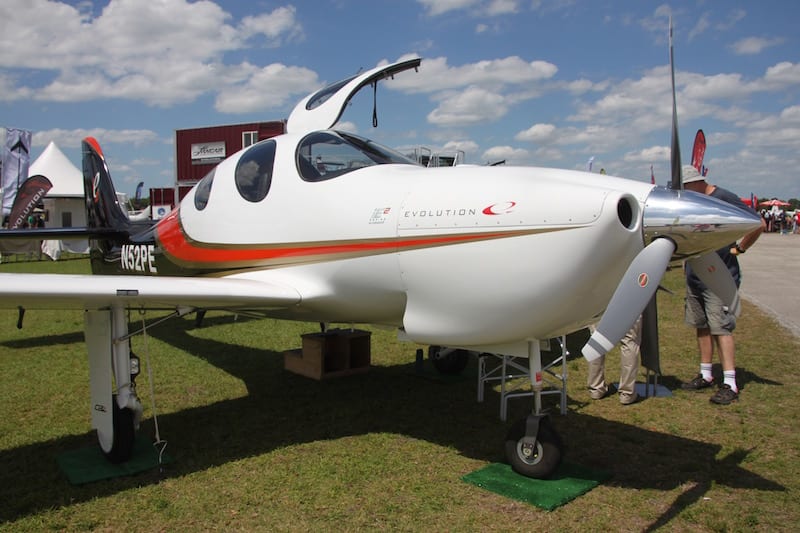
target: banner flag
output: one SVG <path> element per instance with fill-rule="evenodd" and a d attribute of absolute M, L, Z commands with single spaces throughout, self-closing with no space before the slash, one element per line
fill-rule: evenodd
<path fill-rule="evenodd" d="M 698 129 L 695 138 L 693 146 L 691 164 L 694 167 L 700 172 L 702 176 L 706 175 L 701 169 L 703 166 L 704 155 L 706 150 L 706 141 L 704 133 L 702 129 Z"/>
<path fill-rule="evenodd" d="M 2 216 L 10 212 L 17 192 L 22 183 L 28 178 L 30 159 L 30 151 L 32 136 L 31 131 L 12 128 L 6 128 L 6 140 L 3 147 L 2 156 L 2 179 L 0 183 L 3 191 L 2 204 Z"/>
<path fill-rule="evenodd" d="M 36 175 L 27 179 L 19 189 L 12 207 L 9 218 L 9 229 L 16 229 L 24 227 L 30 213 L 32 213 L 36 206 L 53 186 L 49 179 L 42 175 Z"/>

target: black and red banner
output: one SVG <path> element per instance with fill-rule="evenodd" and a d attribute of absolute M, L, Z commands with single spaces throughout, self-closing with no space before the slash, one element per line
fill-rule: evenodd
<path fill-rule="evenodd" d="M 24 227 L 29 215 L 31 214 L 36 206 L 53 186 L 49 179 L 42 175 L 36 175 L 28 178 L 20 187 L 18 191 L 9 215 L 9 229 L 16 229 Z"/>
<path fill-rule="evenodd" d="M 695 167 L 702 176 L 706 176 L 706 171 L 703 166 L 704 155 L 706 150 L 706 141 L 704 133 L 702 129 L 699 129 L 696 134 L 693 147 L 691 165 Z"/>

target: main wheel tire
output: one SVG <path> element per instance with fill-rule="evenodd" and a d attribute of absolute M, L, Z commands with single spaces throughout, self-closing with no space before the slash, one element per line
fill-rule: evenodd
<path fill-rule="evenodd" d="M 538 433 L 535 443 L 525 435 L 527 419 L 523 418 L 515 423 L 509 430 L 506 437 L 505 446 L 506 457 L 513 470 L 523 476 L 540 479 L 545 479 L 551 476 L 561 462 L 563 445 L 559 437 L 546 418 L 540 420 Z"/>
<path fill-rule="evenodd" d="M 469 361 L 469 353 L 467 350 L 459 349 L 447 351 L 447 354 L 441 355 L 444 350 L 441 346 L 430 346 L 428 350 L 428 356 L 436 369 L 439 373 L 447 375 L 456 375 L 461 373 L 466 367 Z"/>
<path fill-rule="evenodd" d="M 109 461 L 114 464 L 118 464 L 129 460 L 132 456 L 135 438 L 135 432 L 134 413 L 130 408 L 118 408 L 115 394 L 112 399 L 113 427 L 113 443 L 111 449 L 103 453 Z"/>

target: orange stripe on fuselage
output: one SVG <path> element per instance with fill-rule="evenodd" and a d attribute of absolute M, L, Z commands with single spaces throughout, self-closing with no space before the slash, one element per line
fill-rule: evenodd
<path fill-rule="evenodd" d="M 176 264 L 203 268 L 226 267 L 236 265 L 240 267 L 251 266 L 310 263 L 321 261 L 363 256 L 429 247 L 507 237 L 538 232 L 531 230 L 438 235 L 404 238 L 349 240 L 308 243 L 243 244 L 217 243 L 200 243 L 189 238 L 184 232 L 179 219 L 179 210 L 175 209 L 157 225 L 157 238 L 164 253 Z"/>

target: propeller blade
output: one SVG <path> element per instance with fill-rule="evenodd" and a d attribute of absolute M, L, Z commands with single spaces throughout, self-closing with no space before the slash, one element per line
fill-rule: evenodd
<path fill-rule="evenodd" d="M 635 322 L 657 289 L 675 249 L 675 245 L 670 239 L 658 238 L 640 252 L 628 267 L 596 329 L 582 350 L 583 356 L 590 361 L 604 355 L 616 345 Z"/>
<path fill-rule="evenodd" d="M 675 78 L 674 65 L 673 38 L 673 31 L 672 20 L 670 16 L 669 27 L 669 54 L 671 78 L 672 90 L 672 124 L 671 147 L 671 157 L 670 161 L 671 171 L 671 181 L 670 188 L 674 190 L 682 190 L 683 186 L 681 176 L 681 169 L 682 169 L 678 128 Z"/>
<path fill-rule="evenodd" d="M 698 257 L 690 259 L 688 262 L 693 271 L 702 282 L 715 294 L 720 298 L 734 316 L 739 316 L 741 308 L 739 295 L 737 286 L 726 265 L 716 252 L 710 252 Z"/>

